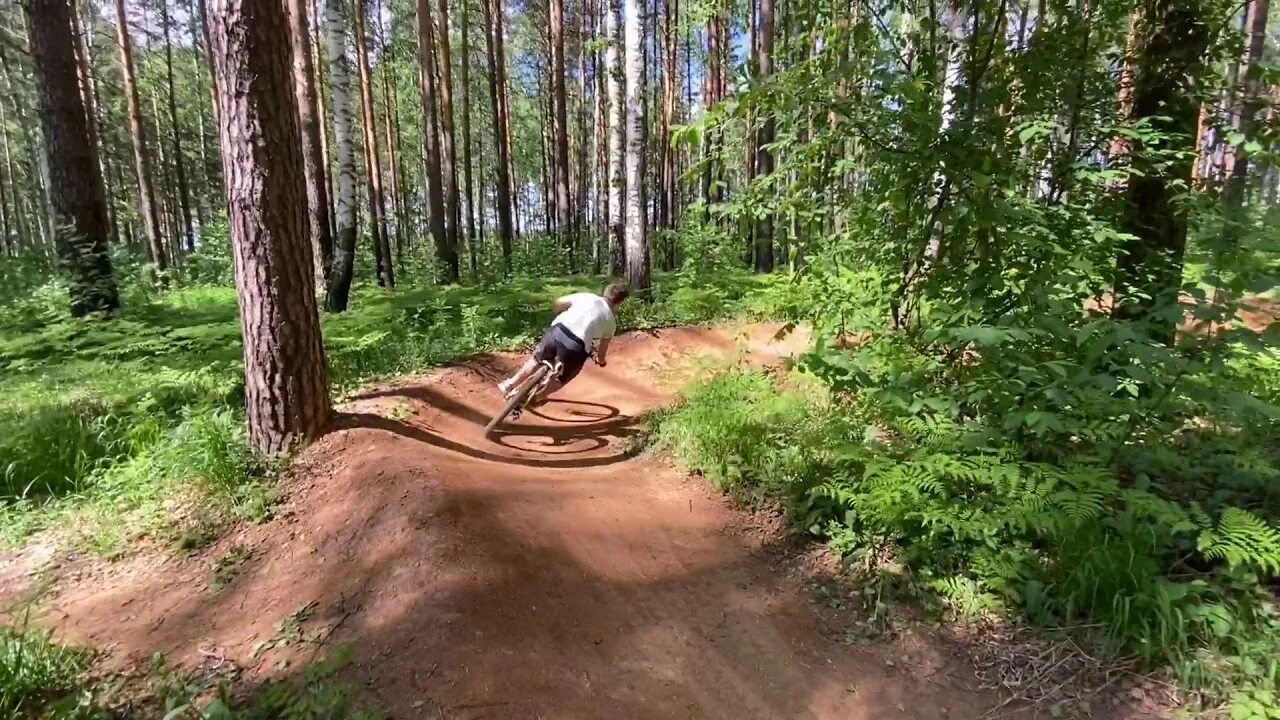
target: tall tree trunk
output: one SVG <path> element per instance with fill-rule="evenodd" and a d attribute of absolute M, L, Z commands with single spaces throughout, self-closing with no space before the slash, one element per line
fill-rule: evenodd
<path fill-rule="evenodd" d="M 117 241 L 115 216 L 112 207 L 112 189 L 108 179 L 107 164 L 101 145 L 101 128 L 98 101 L 98 84 L 90 54 L 88 39 L 82 27 L 79 15 L 79 3 L 73 1 L 71 11 L 79 82 L 88 118 L 90 138 L 93 153 L 98 160 L 100 173 L 103 180 L 108 218 L 108 237 L 111 242 Z"/>
<path fill-rule="evenodd" d="M 553 115 L 551 125 L 553 132 L 552 144 L 555 200 L 556 221 L 555 225 L 562 244 L 569 251 L 570 269 L 574 268 L 569 179 L 568 123 L 567 119 L 566 76 L 564 53 L 564 0 L 549 0 L 550 20 L 550 65 L 549 72 L 551 101 Z"/>
<path fill-rule="evenodd" d="M 24 6 L 28 12 L 30 52 L 39 88 L 39 112 L 50 174 L 57 254 L 70 279 L 70 308 L 73 316 L 82 317 L 94 311 L 112 311 L 120 304 L 108 254 L 108 231 L 105 192 L 99 162 L 90 139 L 90 122 L 77 77 L 76 44 L 72 23 L 72 6 L 65 0 L 29 0 Z"/>
<path fill-rule="evenodd" d="M 491 103 L 492 124 L 495 136 L 497 188 L 497 210 L 499 234 L 503 257 L 504 272 L 510 274 L 513 232 L 513 219 L 510 150 L 505 122 L 504 103 L 505 89 L 505 54 L 502 30 L 502 17 L 503 7 L 499 0 L 480 0 L 484 11 L 486 30 L 486 45 L 489 67 L 488 77 Z"/>
<path fill-rule="evenodd" d="M 391 76 L 391 68 L 395 60 L 394 44 L 388 40 L 382 21 L 381 2 L 374 5 L 378 18 L 378 27 L 382 54 L 379 62 L 383 89 L 385 134 L 388 151 L 389 175 L 391 182 L 395 227 L 395 262 L 403 263 L 405 242 L 408 232 L 405 175 L 400 137 L 398 97 Z"/>
<path fill-rule="evenodd" d="M 16 235 L 16 248 L 31 248 L 33 240 L 27 220 L 27 214 L 23 208 L 19 186 L 18 176 L 8 133 L 0 132 L 0 139 L 3 143 L 4 160 L 6 176 L 8 177 L 12 202 L 12 222 L 14 231 Z M 0 97 L 0 125 L 7 127 L 8 122 L 4 99 Z"/>
<path fill-rule="evenodd" d="M 586 40 L 589 32 L 590 0 L 582 0 L 579 6 L 580 13 L 577 37 L 578 92 L 576 117 L 577 121 L 576 144 L 576 168 L 571 220 L 575 246 L 581 247 L 583 241 L 591 235 L 586 224 L 587 204 L 587 175 L 588 141 L 587 119 L 588 85 Z"/>
<path fill-rule="evenodd" d="M 624 200 L 627 178 L 624 167 L 624 156 L 627 151 L 627 107 L 626 78 L 622 65 L 624 50 L 621 24 L 622 0 L 605 0 L 608 4 L 605 27 L 607 41 L 606 64 L 609 77 L 608 98 L 609 135 L 608 246 L 609 269 L 611 277 L 622 277 L 626 275 L 625 211 Z"/>
<path fill-rule="evenodd" d="M 219 92 L 217 75 L 214 65 L 214 59 L 212 55 L 212 50 L 208 14 L 208 3 L 212 0 L 192 0 L 198 13 L 200 30 L 204 46 L 208 51 L 205 56 L 208 64 L 210 83 L 210 101 L 214 116 L 214 124 L 220 128 L 220 120 L 218 116 L 218 96 Z"/>
<path fill-rule="evenodd" d="M 307 192 L 308 226 L 312 247 L 316 288 L 322 287 L 327 277 L 333 258 L 333 238 L 331 232 L 329 188 L 327 178 L 327 170 L 322 149 L 321 129 L 322 121 L 318 106 L 318 89 L 316 84 L 307 0 L 289 0 L 290 37 L 293 51 L 292 74 L 299 121 L 304 178 Z"/>
<path fill-rule="evenodd" d="M 381 63 L 384 101 L 384 121 L 386 141 L 388 150 L 389 173 L 395 219 L 395 255 L 397 264 L 402 262 L 406 237 L 409 231 L 406 216 L 406 188 L 402 149 L 400 145 L 399 118 L 398 101 L 394 86 L 389 77 L 389 63 Z"/>
<path fill-rule="evenodd" d="M 515 237 L 520 237 L 522 230 L 522 218 L 520 210 L 525 186 L 521 181 L 514 152 L 514 135 L 511 105 L 511 85 L 506 68 L 505 31 L 504 13 L 500 10 L 503 6 L 499 0 L 497 16 L 499 23 L 499 54 L 502 64 L 501 82 L 502 102 L 501 108 L 508 166 L 508 173 L 514 224 L 513 230 Z"/>
<path fill-rule="evenodd" d="M 419 66 L 421 97 L 424 125 L 423 136 L 426 165 L 425 170 L 428 188 L 428 198 L 430 227 L 436 250 L 437 276 L 441 283 L 457 281 L 459 274 L 456 246 L 448 238 L 442 171 L 440 120 L 442 109 L 438 101 L 440 96 L 435 77 L 435 59 L 436 53 L 433 37 L 433 25 L 429 0 L 417 0 L 419 51 Z"/>
<path fill-rule="evenodd" d="M 139 212 L 142 218 L 152 260 L 160 271 L 166 270 L 168 265 L 164 239 L 160 227 L 154 187 L 152 165 L 143 122 L 140 96 L 136 78 L 131 35 L 128 28 L 125 0 L 116 0 L 117 24 L 117 40 L 120 51 L 120 62 L 127 107 L 128 122 L 132 141 L 139 200 Z"/>
<path fill-rule="evenodd" d="M 7 256 L 17 256 L 18 248 L 11 223 L 10 197 L 9 190 L 12 184 L 11 180 L 4 171 L 3 167 L 0 167 L 0 234 L 0 255 Z M 0 105 L 0 123 L 4 122 L 4 111 Z"/>
<path fill-rule="evenodd" d="M 1128 33 L 1125 52 L 1122 63 L 1117 95 L 1118 117 L 1122 119 L 1133 117 L 1134 67 L 1138 46 L 1142 8 L 1138 7 L 1133 10 L 1130 16 L 1130 25 Z M 1127 136 L 1118 134 L 1111 140 L 1108 151 L 1108 165 L 1112 166 L 1123 161 L 1128 156 L 1130 148 Z"/>
<path fill-rule="evenodd" d="M 550 108 L 551 103 L 539 104 L 545 106 L 547 111 L 541 124 L 543 131 L 540 136 L 541 146 L 542 170 L 541 183 L 544 229 L 545 236 L 549 239 L 554 237 L 558 214 L 556 210 L 555 179 L 557 175 L 555 167 L 554 144 L 554 111 Z M 540 88 L 539 96 L 543 95 Z"/>
<path fill-rule="evenodd" d="M 440 134 L 441 138 L 441 161 L 443 166 L 444 193 L 446 220 L 446 234 L 451 247 L 453 262 L 457 266 L 459 249 L 460 195 L 457 178 L 457 156 L 454 126 L 453 82 L 448 6 L 448 0 L 438 0 L 439 20 L 435 41 L 438 57 Z M 454 269 L 455 278 L 458 272 Z"/>
<path fill-rule="evenodd" d="M 202 239 L 209 224 L 209 192 L 212 184 L 209 176 L 213 153 L 210 146 L 205 103 L 196 101 L 200 160 L 198 170 L 192 177 L 194 210 Z M 196 98 L 202 98 L 206 92 L 203 59 L 209 51 L 204 43 L 204 36 L 200 33 L 197 6 L 201 0 L 186 0 L 186 7 L 188 14 L 187 30 L 192 42 L 191 70 L 197 86 Z M 108 186 L 108 198 L 112 195 Z"/>
<path fill-rule="evenodd" d="M 79 14 L 80 2 L 76 0 L 71 0 L 70 14 L 73 34 L 77 77 L 83 103 L 87 111 L 89 137 L 92 151 L 99 159 L 99 166 L 101 172 L 101 145 L 99 129 L 95 119 L 97 106 L 96 91 L 93 80 L 93 73 L 88 52 L 87 45 Z"/>
<path fill-rule="evenodd" d="M 10 64 L 8 43 L 0 41 L 0 68 L 5 82 L 6 96 L 10 102 L 12 117 L 18 126 L 26 153 L 24 172 L 30 203 L 33 207 L 27 212 L 20 212 L 19 215 L 27 226 L 28 236 L 32 243 L 38 240 L 46 245 L 54 240 L 51 226 L 53 213 L 48 183 L 48 164 L 39 135 L 35 130 L 33 121 L 28 118 L 19 94 L 17 84 L 14 80 L 14 70 Z"/>
<path fill-rule="evenodd" d="M 176 185 L 177 198 L 185 241 L 185 251 L 190 252 L 195 250 L 195 241 L 191 198 L 181 140 L 181 127 L 178 119 L 169 9 L 169 0 L 159 0 L 165 45 L 166 79 L 168 90 L 168 109 L 172 135 L 172 148 Z"/>
<path fill-rule="evenodd" d="M 163 235 L 166 239 L 165 249 L 173 265 L 181 265 L 185 256 L 182 241 L 181 222 L 177 217 L 177 203 L 172 196 L 175 184 L 165 151 L 166 144 L 159 98 L 159 91 L 157 87 L 151 96 L 151 116 L 154 120 L 157 178 L 157 211 L 163 226 Z"/>
<path fill-rule="evenodd" d="M 333 313 L 347 310 L 352 281 L 357 234 L 356 217 L 356 177 L 351 90 L 351 70 L 347 47 L 346 0 L 326 0 L 326 51 L 329 68 L 334 134 L 333 150 L 336 163 L 335 233 L 333 258 L 325 300 L 325 308 Z"/>
<path fill-rule="evenodd" d="M 641 0 L 625 0 L 625 43 L 627 136 L 626 141 L 626 212 L 625 245 L 627 279 L 633 292 L 647 297 L 650 284 L 650 259 L 647 217 L 647 196 L 645 182 L 646 148 L 646 94 L 644 82 L 645 9 Z"/>
<path fill-rule="evenodd" d="M 1204 101 L 1200 106 L 1195 137 L 1195 156 L 1192 167 L 1191 182 L 1196 189 L 1204 189 L 1207 184 L 1208 172 L 1208 161 L 1212 153 L 1212 145 L 1209 141 L 1209 131 L 1211 126 L 1212 108 L 1210 103 Z"/>
<path fill-rule="evenodd" d="M 18 256 L 22 241 L 21 236 L 17 235 L 15 225 L 16 216 L 19 212 L 16 200 L 16 185 L 9 171 L 11 163 L 0 164 L 0 234 L 0 254 L 11 256 Z M 7 128 L 7 120 L 4 103 L 0 101 L 0 128 Z M 3 146 L 6 159 L 8 156 L 8 134 L 0 130 L 0 142 Z"/>
<path fill-rule="evenodd" d="M 462 0 L 460 21 L 461 59 L 460 73 L 461 97 L 462 148 L 466 221 L 466 233 L 469 257 L 469 271 L 474 277 L 477 273 L 476 228 L 474 202 L 475 198 L 472 171 L 472 146 L 470 90 L 470 68 L 472 60 L 469 32 L 470 10 L 470 0 Z"/>
<path fill-rule="evenodd" d="M 598 49 L 593 54 L 595 90 L 594 104 L 595 176 L 595 237 L 593 241 L 594 261 L 593 271 L 597 274 L 601 273 L 602 259 L 601 247 L 602 240 L 606 245 L 604 257 L 607 261 L 607 244 L 610 233 L 609 228 L 610 209 L 609 200 L 609 110 L 607 96 L 609 82 L 602 51 Z M 609 14 L 608 0 L 597 0 L 597 15 L 595 19 L 595 28 L 599 37 L 610 44 L 613 38 L 605 31 L 606 18 Z"/>
<path fill-rule="evenodd" d="M 719 8 L 713 8 L 708 16 L 706 31 L 707 41 L 707 66 L 704 73 L 703 93 L 703 102 L 704 112 L 709 110 L 721 100 L 719 80 L 721 73 L 720 25 L 721 21 Z M 703 140 L 703 169 L 701 181 L 703 200 L 708 207 L 719 202 L 721 197 L 718 168 L 718 131 L 713 127 L 705 132 Z"/>
<path fill-rule="evenodd" d="M 758 76 L 762 82 L 767 82 L 773 72 L 774 32 L 774 0 L 760 0 L 759 11 L 759 26 L 757 36 L 757 55 L 756 60 Z M 775 122 L 772 114 L 766 111 L 757 130 L 755 148 L 755 175 L 757 179 L 766 178 L 773 173 L 774 159 L 770 146 L 774 139 Z M 774 237 L 774 219 L 770 213 L 765 213 L 758 219 L 755 231 L 755 271 L 763 273 L 773 272 L 774 267 L 773 241 Z"/>
<path fill-rule="evenodd" d="M 1122 319 L 1151 320 L 1154 337 L 1168 344 L 1173 343 L 1187 235 L 1186 211 L 1177 204 L 1178 184 L 1186 182 L 1193 159 L 1187 150 L 1196 127 L 1197 109 L 1195 102 L 1198 81 L 1203 71 L 1203 58 L 1211 40 L 1204 7 L 1199 0 L 1140 0 L 1131 27 L 1131 77 L 1129 122 L 1147 121 L 1163 133 L 1151 145 L 1135 139 L 1125 150 L 1135 171 L 1129 178 L 1124 194 L 1125 209 L 1120 228 L 1130 236 L 1121 246 L 1114 295 L 1113 316 Z M 1180 152 L 1170 161 L 1169 145 Z"/>
<path fill-rule="evenodd" d="M 1236 99 L 1229 113 L 1232 129 L 1241 139 L 1239 144 L 1228 143 L 1224 165 L 1225 181 L 1222 197 L 1226 219 L 1223 248 L 1229 252 L 1238 242 L 1242 231 L 1244 201 L 1248 175 L 1249 159 L 1246 142 L 1251 136 L 1255 117 L 1259 111 L 1262 99 L 1262 82 L 1257 69 L 1264 49 L 1270 0 L 1249 0 L 1245 14 L 1245 29 L 1246 37 L 1242 79 L 1235 94 Z"/>
<path fill-rule="evenodd" d="M 227 199 L 244 345 L 245 405 L 251 447 L 260 455 L 271 456 L 291 451 L 320 434 L 331 411 L 325 357 L 317 312 L 312 245 L 307 238 L 308 217 L 301 135 L 294 96 L 290 44 L 281 40 L 288 37 L 289 27 L 285 4 L 277 0 L 214 0 L 212 51 L 220 81 L 220 141 L 227 172 Z"/>
<path fill-rule="evenodd" d="M 676 111 L 678 92 L 677 34 L 676 29 L 679 11 L 678 0 L 663 0 L 665 18 L 663 50 L 663 64 L 661 158 L 662 165 L 660 186 L 661 222 L 665 229 L 675 228 L 677 207 L 676 184 L 676 151 L 671 136 L 676 120 Z M 668 270 L 674 269 L 674 241 L 670 236 L 664 246 L 662 266 Z"/>
<path fill-rule="evenodd" d="M 394 288 L 395 282 L 392 257 L 385 216 L 386 212 L 383 192 L 382 163 L 378 136 L 365 21 L 367 8 L 365 0 L 356 0 L 356 16 L 355 20 L 356 48 L 360 83 L 365 155 L 367 175 L 366 181 L 373 241 L 375 250 L 376 269 L 379 285 L 388 288 Z"/>
<path fill-rule="evenodd" d="M 322 24 L 318 6 L 318 0 L 310 0 L 312 12 L 311 16 L 314 21 L 312 40 L 314 78 L 313 82 L 316 89 L 316 104 L 319 129 L 322 162 L 325 169 L 326 194 L 329 202 L 329 208 L 326 214 L 330 225 L 329 235 L 336 243 L 336 203 L 334 177 L 334 164 L 330 149 L 329 127 L 325 119 L 330 117 L 326 110 L 325 99 L 326 80 L 325 71 L 325 63 L 321 59 L 321 50 L 324 45 L 321 41 Z"/>

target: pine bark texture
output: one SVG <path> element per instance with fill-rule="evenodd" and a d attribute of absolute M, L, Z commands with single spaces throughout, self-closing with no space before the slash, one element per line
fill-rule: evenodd
<path fill-rule="evenodd" d="M 262 455 L 275 455 L 291 451 L 321 432 L 330 412 L 324 353 L 315 297 L 312 246 L 308 239 L 307 197 L 298 118 L 293 95 L 292 64 L 286 8 L 283 0 L 212 0 L 211 47 L 219 83 L 219 134 L 226 175 L 226 193 L 244 344 L 245 404 L 251 447 Z"/>

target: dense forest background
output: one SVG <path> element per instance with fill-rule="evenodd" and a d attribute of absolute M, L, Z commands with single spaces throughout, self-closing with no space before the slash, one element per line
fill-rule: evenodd
<path fill-rule="evenodd" d="M 1072 635 L 1124 667 L 1168 673 L 1189 709 L 1236 718 L 1280 716 L 1280 620 L 1274 603 L 1280 557 L 1280 372 L 1275 281 L 1280 271 L 1280 45 L 1268 0 L 652 0 L 127 0 L 26 0 L 0 8 L 0 529 L 15 543 L 58 527 L 83 548 L 113 556 L 148 538 L 197 548 L 235 518 L 269 516 L 278 456 L 321 432 L 336 396 L 367 382 L 534 340 L 555 293 L 623 276 L 640 300 L 622 314 L 628 329 L 750 315 L 813 327 L 814 347 L 786 374 L 731 371 L 712 377 L 654 420 L 653 440 L 728 490 L 781 504 L 798 529 L 823 539 L 884 595 L 909 596 L 957 617 L 1000 616 Z"/>

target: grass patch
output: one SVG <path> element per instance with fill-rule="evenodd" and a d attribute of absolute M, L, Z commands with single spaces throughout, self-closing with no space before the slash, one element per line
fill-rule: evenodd
<path fill-rule="evenodd" d="M 17 720 L 105 720 L 109 718 L 143 717 L 170 720 L 259 720 L 265 718 L 341 718 L 345 720 L 378 720 L 382 715 L 368 709 L 355 699 L 354 688 L 338 677 L 353 661 L 349 646 L 338 646 L 328 655 L 309 663 L 293 676 L 270 680 L 249 689 L 236 684 L 234 671 L 221 673 L 171 666 L 162 655 L 155 656 L 144 673 L 115 676 L 93 676 L 90 652 L 54 642 L 46 630 L 0 627 L 0 716 Z"/>
<path fill-rule="evenodd" d="M 53 643 L 49 631 L 30 627 L 12 628 L 0 625 L 0 716 L 17 720 L 47 720 L 97 717 L 86 708 L 82 690 L 91 658 L 89 652 Z"/>
<path fill-rule="evenodd" d="M 144 536 L 192 550 L 208 543 L 228 520 L 268 517 L 274 497 L 273 471 L 248 451 L 243 426 L 243 385 L 240 334 L 235 292 L 232 288 L 200 286 L 135 297 L 118 318 L 81 322 L 65 316 L 65 296 L 55 289 L 36 292 L 0 312 L 0 537 L 14 543 L 45 527 L 65 528 L 82 548 L 110 557 Z M 561 294 L 602 285 L 603 277 L 517 279 L 497 285 L 434 287 L 388 293 L 373 287 L 358 287 L 349 313 L 321 317 L 332 389 L 338 397 L 372 382 L 450 363 L 477 353 L 524 348 L 535 342 L 551 317 L 550 303 Z M 658 278 L 651 303 L 629 302 L 619 315 L 622 330 L 707 322 L 734 316 L 770 314 L 780 279 L 742 273 L 709 281 L 679 274 Z"/>

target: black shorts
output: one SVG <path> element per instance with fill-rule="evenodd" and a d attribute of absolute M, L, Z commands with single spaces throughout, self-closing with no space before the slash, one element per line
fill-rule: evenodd
<path fill-rule="evenodd" d="M 589 353 L 582 340 L 561 325 L 555 324 L 547 330 L 534 353 L 534 358 L 540 362 L 561 363 L 562 369 L 559 378 L 562 384 L 567 384 L 580 372 L 589 356 Z"/>

